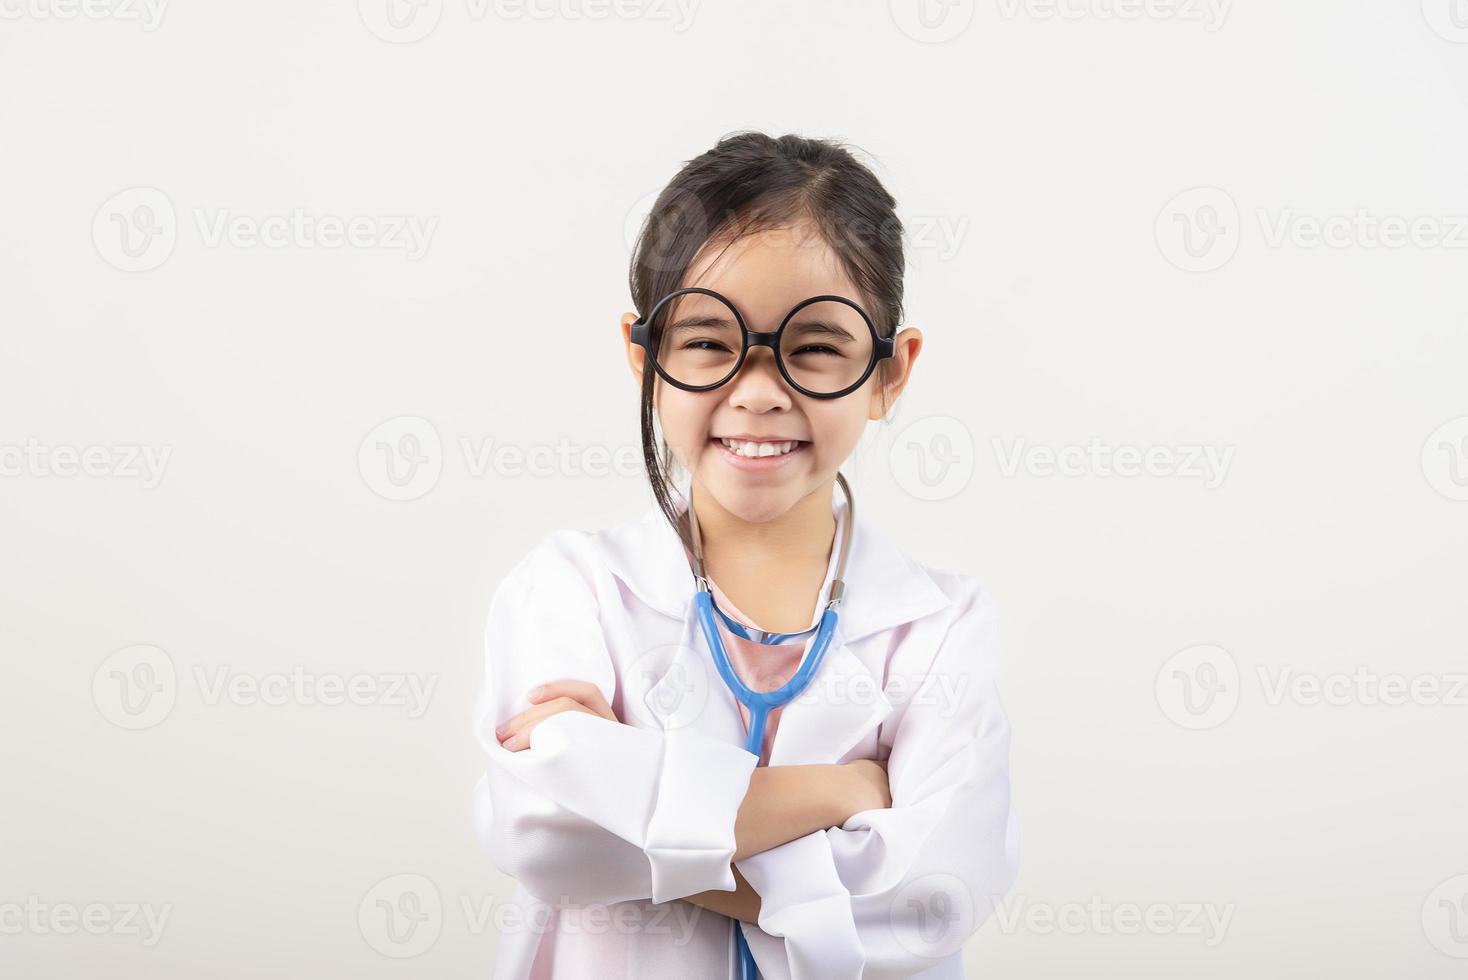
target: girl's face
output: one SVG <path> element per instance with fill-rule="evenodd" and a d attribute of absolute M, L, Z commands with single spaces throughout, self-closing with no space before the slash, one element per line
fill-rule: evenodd
<path fill-rule="evenodd" d="M 904 386 L 921 343 L 921 334 L 911 327 L 898 333 L 895 357 L 885 361 L 888 383 L 883 387 L 877 370 L 857 390 L 837 399 L 818 399 L 804 395 L 785 382 L 768 347 L 752 347 L 738 373 L 717 389 L 700 392 L 685 391 L 656 378 L 653 402 L 664 437 L 678 460 L 692 475 L 697 494 L 711 494 L 725 510 L 749 523 L 762 523 L 783 515 L 808 494 L 830 486 L 838 470 L 853 451 L 869 420 L 880 419 Z M 774 331 L 791 308 L 806 298 L 829 293 L 851 299 L 872 314 L 869 302 L 845 275 L 834 252 L 808 223 L 749 234 L 727 248 L 707 244 L 690 266 L 682 286 L 703 286 L 719 293 L 736 305 L 750 331 Z M 794 451 L 777 458 L 745 459 L 728 450 L 721 440 L 739 437 L 758 442 L 799 441 Z M 646 351 L 630 342 L 630 326 L 638 317 L 629 311 L 621 320 L 629 361 L 640 386 Z"/>

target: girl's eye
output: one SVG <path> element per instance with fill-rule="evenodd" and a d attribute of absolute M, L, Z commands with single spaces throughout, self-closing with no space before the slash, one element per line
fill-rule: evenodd
<path fill-rule="evenodd" d="M 838 356 L 843 356 L 840 351 L 826 345 L 807 345 L 793 352 L 795 356 L 808 352 L 814 352 L 830 354 Z"/>
<path fill-rule="evenodd" d="M 721 342 L 710 340 L 701 340 L 699 341 L 692 341 L 685 345 L 684 349 L 701 350 L 727 351 L 728 350 Z"/>

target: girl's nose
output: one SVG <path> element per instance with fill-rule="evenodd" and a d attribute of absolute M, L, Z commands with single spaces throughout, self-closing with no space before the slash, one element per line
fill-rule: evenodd
<path fill-rule="evenodd" d="M 729 397 L 731 404 L 736 404 L 755 410 L 763 410 L 774 404 L 790 404 L 790 392 L 776 364 L 773 351 L 766 347 L 757 347 L 750 350 L 736 375 L 727 383 L 731 389 Z"/>

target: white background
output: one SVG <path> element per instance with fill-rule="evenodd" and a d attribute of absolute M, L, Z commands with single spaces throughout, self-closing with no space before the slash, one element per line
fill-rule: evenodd
<path fill-rule="evenodd" d="M 1001 599 L 1023 871 L 1006 908 L 969 942 L 970 972 L 983 977 L 1459 977 L 1468 965 L 1466 695 L 1441 696 L 1464 671 L 1468 532 L 1468 229 L 1468 6 L 1456 0 L 975 2 L 626 4 L 430 2 L 393 29 L 383 0 L 333 4 L 172 2 L 162 9 L 2 0 L 0 56 L 0 911 L 0 972 L 9 977 L 487 977 L 498 935 L 476 917 L 512 889 L 473 843 L 467 801 L 481 762 L 469 726 L 488 596 L 508 567 L 554 527 L 598 527 L 640 515 L 652 499 L 637 468 L 587 473 L 599 450 L 636 459 L 636 395 L 619 340 L 632 233 L 657 190 L 689 159 L 738 128 L 845 139 L 897 197 L 909 234 L 908 318 L 927 342 L 899 408 L 844 467 L 866 512 L 922 561 L 979 575 Z M 247 687 L 299 669 L 304 677 L 380 685 L 366 704 L 262 703 Z M 299 230 L 267 247 L 240 235 L 296 210 L 313 222 L 364 218 L 362 244 L 333 246 Z M 1175 469 L 1125 477 L 1086 459 L 1070 474 L 1046 470 L 1044 450 L 1075 453 L 1152 448 Z M 439 898 L 409 950 L 385 934 L 378 904 L 413 889 Z M 1381 705 L 1357 669 L 1443 684 L 1439 696 Z M 1162 909 L 1174 926 L 1123 930 L 1109 916 L 1129 905 Z M 386 452 L 412 448 L 418 435 L 418 481 L 394 485 Z M 1300 675 L 1335 685 L 1335 705 L 1273 688 Z M 402 674 L 434 685 L 422 712 L 386 690 Z M 161 938 L 121 920 L 128 905 L 168 911 Z M 559 452 L 539 476 L 483 451 Z M 1229 916 L 1226 931 L 1177 927 L 1195 906 Z M 405 216 L 433 230 L 419 255 L 391 230 Z M 1229 460 L 1213 481 L 1183 463 L 1206 447 Z M 101 935 L 55 931 L 95 902 Z M 1406 244 L 1381 245 L 1380 227 L 1417 221 Z M 91 471 L 63 475 L 92 446 Z"/>

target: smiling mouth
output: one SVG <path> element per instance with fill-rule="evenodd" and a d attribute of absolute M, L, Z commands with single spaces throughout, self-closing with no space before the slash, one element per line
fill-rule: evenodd
<path fill-rule="evenodd" d="M 798 452 L 810 444 L 806 440 L 784 440 L 754 441 L 715 437 L 710 440 L 720 445 L 732 455 L 745 459 L 756 459 L 779 458 Z"/>

